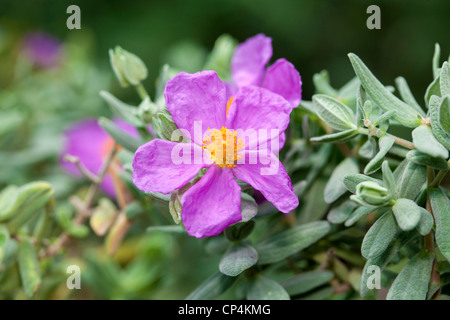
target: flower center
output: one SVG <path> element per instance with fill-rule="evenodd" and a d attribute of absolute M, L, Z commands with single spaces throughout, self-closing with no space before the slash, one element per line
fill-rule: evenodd
<path fill-rule="evenodd" d="M 220 167 L 226 166 L 230 168 L 236 166 L 235 162 L 243 156 L 236 153 L 244 147 L 244 143 L 242 139 L 237 138 L 238 133 L 234 130 L 227 129 L 226 127 L 222 127 L 220 130 L 216 129 L 212 129 L 208 128 L 209 134 L 210 135 L 206 134 L 204 138 L 203 143 L 202 149 L 206 149 L 210 154 L 210 158 Z"/>

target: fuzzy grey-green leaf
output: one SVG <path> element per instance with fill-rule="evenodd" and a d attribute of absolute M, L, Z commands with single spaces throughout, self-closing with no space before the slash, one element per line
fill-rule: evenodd
<path fill-rule="evenodd" d="M 379 151 L 366 166 L 363 172 L 367 175 L 373 174 L 375 172 L 380 168 L 382 163 L 385 158 L 386 155 L 394 144 L 395 139 L 390 136 L 386 135 L 379 139 L 379 146 L 380 150 Z"/>
<path fill-rule="evenodd" d="M 309 223 L 293 227 L 281 233 L 264 240 L 256 245 L 259 256 L 258 264 L 265 264 L 277 262 L 295 253 L 308 247 L 326 235 L 330 229 L 330 224 L 325 221 L 315 221 Z"/>
<path fill-rule="evenodd" d="M 283 287 L 277 282 L 273 280 L 260 275 L 251 281 L 247 293 L 247 300 L 290 300 L 290 296 Z"/>
<path fill-rule="evenodd" d="M 347 200 L 338 206 L 331 209 L 327 217 L 328 221 L 329 221 L 334 224 L 339 224 L 344 222 L 348 219 L 352 212 L 355 208 L 357 206 L 353 201 Z"/>
<path fill-rule="evenodd" d="M 443 190 L 435 188 L 427 190 L 430 198 L 431 206 L 435 218 L 436 228 L 436 242 L 441 252 L 446 258 L 450 263 L 450 201 L 447 197 Z"/>
<path fill-rule="evenodd" d="M 387 296 L 387 300 L 425 300 L 427 296 L 433 262 L 435 254 L 423 251 L 414 256 L 403 269 L 392 284 Z"/>
<path fill-rule="evenodd" d="M 344 179 L 346 175 L 359 172 L 358 166 L 356 162 L 353 158 L 346 158 L 335 168 L 331 176 L 328 181 L 324 190 L 324 198 L 327 203 L 331 203 L 335 201 L 347 191 L 346 187 L 344 184 Z"/>
<path fill-rule="evenodd" d="M 347 189 L 353 193 L 356 193 L 357 186 L 362 182 L 365 182 L 370 181 L 376 183 L 380 185 L 384 185 L 383 181 L 380 180 L 372 177 L 357 173 L 358 174 L 348 174 L 344 177 L 344 181 L 343 182 Z"/>
<path fill-rule="evenodd" d="M 400 228 L 404 231 L 409 231 L 415 228 L 418 224 L 421 218 L 421 211 L 417 204 L 413 200 L 407 199 L 402 198 L 398 199 L 392 208 L 398 224 Z"/>
<path fill-rule="evenodd" d="M 420 151 L 433 157 L 439 157 L 445 159 L 447 159 L 449 155 L 449 151 L 440 143 L 436 139 L 433 134 L 430 126 L 424 125 L 420 125 L 412 131 L 412 135 L 414 146 Z"/>
<path fill-rule="evenodd" d="M 359 57 L 352 53 L 348 54 L 348 55 L 356 74 L 360 80 L 365 90 L 375 103 L 376 103 L 386 112 L 390 110 L 396 110 L 396 114 L 392 117 L 402 124 L 408 127 L 415 127 L 421 122 L 418 118 L 419 112 L 395 96 L 378 80 L 361 60 Z"/>
<path fill-rule="evenodd" d="M 358 135 L 358 130 L 356 129 L 349 129 L 344 131 L 343 131 L 325 135 L 321 136 L 313 137 L 309 140 L 312 142 L 321 143 L 340 142 L 348 140 Z"/>
<path fill-rule="evenodd" d="M 229 251 L 225 254 L 221 260 L 219 265 L 219 269 L 223 274 L 234 277 L 238 275 L 247 269 L 256 264 L 258 258 L 258 254 L 256 250 L 252 247 L 248 245 L 242 244 L 238 244 L 231 247 Z"/>
<path fill-rule="evenodd" d="M 438 158 L 432 157 L 427 154 L 421 152 L 417 150 L 410 150 L 407 154 L 406 158 L 407 160 L 412 162 L 426 167 L 426 166 L 439 170 L 447 170 L 449 167 L 447 161 L 442 158 Z"/>
<path fill-rule="evenodd" d="M 232 286 L 236 279 L 236 277 L 230 277 L 223 274 L 219 272 L 217 272 L 210 277 L 206 280 L 198 287 L 186 297 L 186 300 L 210 300 L 218 298 L 222 294 Z"/>
<path fill-rule="evenodd" d="M 352 110 L 341 102 L 336 99 L 329 96 L 320 94 L 313 95 L 313 102 L 316 109 L 318 116 L 328 125 L 332 128 L 339 131 L 344 131 L 350 129 L 355 129 L 357 126 L 353 123 L 354 119 L 354 114 Z"/>
<path fill-rule="evenodd" d="M 390 244 L 394 238 L 397 231 L 397 226 L 393 215 L 391 210 L 389 210 L 375 222 L 366 234 L 363 240 L 361 251 L 363 256 L 367 259 L 375 258 L 383 253 Z"/>
<path fill-rule="evenodd" d="M 334 276 L 332 272 L 328 271 L 312 271 L 310 272 L 305 272 L 294 276 L 285 280 L 280 283 L 285 289 L 290 296 L 302 294 L 319 287 L 329 282 Z"/>

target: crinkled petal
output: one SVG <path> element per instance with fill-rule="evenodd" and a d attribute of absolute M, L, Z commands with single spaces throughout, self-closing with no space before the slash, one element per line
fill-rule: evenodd
<path fill-rule="evenodd" d="M 248 39 L 237 47 L 232 58 L 231 67 L 232 77 L 235 84 L 239 87 L 250 85 L 261 85 L 265 72 L 266 66 L 272 56 L 272 39 L 262 34 L 259 34 Z"/>
<path fill-rule="evenodd" d="M 148 192 L 160 192 L 166 194 L 183 186 L 196 176 L 200 169 L 207 166 L 201 159 L 202 152 L 202 148 L 192 143 L 178 143 L 157 139 L 149 142 L 139 147 L 135 154 L 133 162 L 133 176 L 132 174 L 133 183 L 141 190 Z"/>
<path fill-rule="evenodd" d="M 302 83 L 300 75 L 292 63 L 283 58 L 278 60 L 268 68 L 262 85 L 265 88 L 284 97 L 291 105 L 294 108 L 298 106 L 301 100 L 302 87 Z"/>
<path fill-rule="evenodd" d="M 203 140 L 203 136 L 208 127 L 220 129 L 225 124 L 226 108 L 226 88 L 223 82 L 219 78 L 215 71 L 204 71 L 191 74 L 182 72 L 167 82 L 164 93 L 167 109 L 171 114 L 175 123 L 180 129 L 184 129 L 188 131 L 191 137 L 187 137 L 196 143 L 201 145 Z M 194 127 L 196 123 L 200 126 L 194 131 Z"/>
<path fill-rule="evenodd" d="M 227 168 L 223 168 L 213 165 L 208 170 L 206 174 L 195 185 L 185 192 L 181 200 L 182 206 L 182 210 L 181 217 L 187 232 L 192 236 L 199 238 L 218 235 L 230 225 L 242 220 L 241 211 L 241 190 L 235 179 L 231 170 Z"/>
<path fill-rule="evenodd" d="M 261 87 L 249 86 L 247 87 L 239 88 L 229 109 L 227 119 L 227 127 L 236 130 L 240 133 L 240 137 L 244 140 L 246 149 L 253 149 L 265 141 L 278 137 L 288 126 L 292 109 L 289 103 L 281 96 Z M 252 138 L 256 135 L 257 139 Z"/>
<path fill-rule="evenodd" d="M 258 151 L 257 150 L 245 151 L 245 164 L 239 164 L 232 169 L 236 178 L 249 184 L 255 189 L 261 192 L 267 200 L 273 204 L 277 209 L 284 213 L 288 213 L 297 208 L 299 201 L 293 190 L 292 184 L 290 179 L 282 164 L 276 156 L 266 150 Z"/>

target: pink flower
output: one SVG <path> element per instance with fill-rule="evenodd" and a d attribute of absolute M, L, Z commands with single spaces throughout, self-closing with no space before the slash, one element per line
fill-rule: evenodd
<path fill-rule="evenodd" d="M 176 125 L 191 137 L 192 142 L 182 143 L 160 140 L 153 140 L 138 148 L 133 163 L 133 182 L 140 189 L 147 192 L 160 192 L 166 194 L 182 187 L 195 178 L 202 168 L 209 168 L 200 180 L 184 193 L 181 200 L 182 206 L 181 217 L 188 234 L 199 238 L 218 235 L 231 224 L 241 221 L 241 190 L 236 179 L 246 182 L 259 191 L 282 212 L 287 213 L 298 207 L 298 198 L 294 193 L 290 179 L 283 166 L 268 146 L 272 140 L 279 140 L 278 133 L 284 131 L 288 125 L 292 106 L 281 96 L 261 87 L 247 86 L 238 89 L 232 101 L 227 103 L 226 87 L 214 71 L 204 71 L 193 74 L 181 73 L 168 81 L 164 92 L 167 108 L 171 114 Z M 270 139 L 258 135 L 255 139 L 241 134 L 247 130 L 263 131 L 274 130 L 277 134 Z M 179 150 L 183 150 L 183 159 L 188 161 L 174 161 L 174 155 L 179 155 Z M 277 169 L 270 174 L 263 174 L 264 170 L 269 171 L 272 166 Z M 196 154 L 202 154 L 201 161 L 196 160 Z M 197 134 L 199 126 L 201 133 Z"/>

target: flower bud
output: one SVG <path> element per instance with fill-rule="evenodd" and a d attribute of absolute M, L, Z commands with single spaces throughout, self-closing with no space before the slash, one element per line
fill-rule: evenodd
<path fill-rule="evenodd" d="M 391 200 L 390 194 L 388 189 L 382 186 L 375 182 L 370 181 L 366 181 L 358 184 L 356 190 L 356 198 L 362 202 L 369 205 L 376 206 L 382 206 L 390 204 Z"/>
<path fill-rule="evenodd" d="M 147 69 L 145 65 L 140 58 L 133 54 L 123 49 L 119 46 L 115 46 L 117 47 L 109 50 L 110 59 L 112 67 L 122 87 L 127 87 L 131 85 L 137 86 L 143 80 L 147 78 Z"/>

